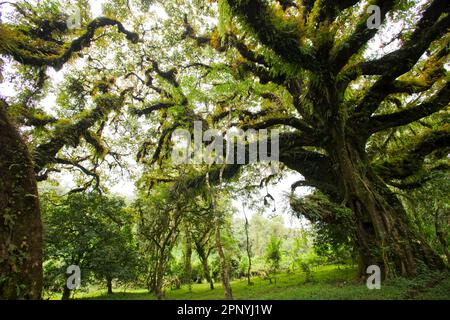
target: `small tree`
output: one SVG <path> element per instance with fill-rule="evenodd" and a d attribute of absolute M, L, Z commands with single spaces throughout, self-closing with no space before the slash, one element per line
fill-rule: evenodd
<path fill-rule="evenodd" d="M 149 195 L 145 192 L 140 193 L 135 205 L 138 215 L 137 232 L 140 245 L 140 250 L 147 265 L 147 272 L 146 282 L 149 292 L 153 292 L 159 300 L 165 299 L 164 286 L 165 277 L 170 262 L 172 250 L 177 243 L 185 207 L 182 207 L 182 201 L 173 199 L 169 187 L 163 185 L 154 188 Z"/>
<path fill-rule="evenodd" d="M 139 264 L 136 245 L 131 229 L 132 225 L 125 225 L 119 224 L 115 225 L 113 223 L 107 233 L 103 234 L 108 238 L 108 242 L 91 253 L 89 257 L 89 268 L 93 273 L 96 279 L 106 283 L 108 295 L 113 293 L 112 283 L 114 279 L 123 282 L 131 282 L 137 278 L 137 268 Z"/>
<path fill-rule="evenodd" d="M 54 288 L 56 284 L 63 286 L 63 299 L 69 299 L 70 291 L 65 284 L 66 270 L 69 265 L 76 265 L 80 267 L 83 281 L 87 280 L 89 275 L 94 275 L 95 279 L 107 282 L 108 293 L 112 293 L 112 279 L 129 280 L 137 263 L 136 252 L 132 234 L 130 217 L 124 210 L 125 203 L 119 198 L 108 197 L 93 193 L 80 193 L 61 198 L 48 194 L 42 195 L 42 204 L 44 223 L 44 238 L 45 248 L 44 253 L 46 270 L 47 287 Z"/>
<path fill-rule="evenodd" d="M 282 239 L 281 239 L 274 235 L 272 235 L 268 244 L 266 248 L 266 262 L 269 266 L 269 280 L 271 284 L 271 281 L 270 274 L 274 274 L 275 285 L 276 283 L 276 275 L 280 268 L 280 264 L 282 256 L 281 249 Z"/>

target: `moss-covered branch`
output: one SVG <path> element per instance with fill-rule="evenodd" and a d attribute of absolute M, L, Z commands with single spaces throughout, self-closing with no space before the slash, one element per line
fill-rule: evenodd
<path fill-rule="evenodd" d="M 373 116 L 369 119 L 368 129 L 369 135 L 389 128 L 405 125 L 415 121 L 417 121 L 434 113 L 447 107 L 450 102 L 450 84 L 447 83 L 443 89 L 431 99 L 413 107 L 407 108 L 401 111 L 389 114 Z"/>
<path fill-rule="evenodd" d="M 378 29 L 369 29 L 367 26 L 368 15 L 363 15 L 356 27 L 354 32 L 350 35 L 348 39 L 341 43 L 338 47 L 333 49 L 331 61 L 330 65 L 332 66 L 335 73 L 339 72 L 348 62 L 350 58 L 360 50 L 378 31 Z M 377 1 L 375 4 L 380 6 L 381 12 L 381 24 L 386 18 L 387 14 L 394 6 L 395 2 L 390 0 L 385 1 Z"/>
<path fill-rule="evenodd" d="M 89 46 L 93 40 L 95 32 L 100 28 L 108 26 L 117 26 L 119 32 L 124 34 L 132 43 L 136 43 L 139 39 L 138 34 L 125 29 L 121 22 L 107 17 L 98 17 L 88 24 L 85 33 L 68 44 L 59 45 L 53 41 L 38 41 L 29 37 L 20 31 L 20 28 L 10 25 L 0 25 L 0 36 L 2 40 L 0 43 L 0 54 L 11 55 L 14 59 L 23 64 L 39 67 L 46 66 L 50 66 L 58 70 L 76 53 Z"/>
<path fill-rule="evenodd" d="M 419 141 L 412 142 L 405 147 L 406 152 L 401 153 L 397 152 L 398 156 L 392 156 L 386 159 L 380 159 L 373 164 L 373 167 L 377 173 L 387 181 L 394 179 L 404 179 L 420 172 L 423 166 L 425 157 L 438 150 L 450 150 L 450 131 L 447 129 L 437 131 L 431 131 L 421 137 Z"/>
<path fill-rule="evenodd" d="M 96 104 L 95 108 L 81 117 L 75 122 L 67 124 L 60 124 L 53 135 L 48 141 L 37 146 L 33 152 L 33 156 L 35 164 L 35 172 L 38 173 L 47 165 L 56 162 L 55 158 L 58 152 L 65 146 L 70 146 L 74 147 L 78 146 L 82 137 L 88 136 L 89 132 L 88 131 L 94 124 L 103 119 L 112 111 L 121 107 L 123 102 L 123 97 L 107 93 L 97 96 L 94 100 Z"/>
<path fill-rule="evenodd" d="M 283 20 L 275 14 L 270 6 L 265 1 L 259 0 L 228 0 L 227 2 L 233 14 L 241 18 L 241 20 L 256 36 L 260 42 L 272 50 L 287 62 L 297 64 L 306 69 L 317 70 L 321 66 L 317 63 L 310 47 L 308 50 L 305 45 L 301 43 L 299 31 L 293 24 L 290 24 Z"/>

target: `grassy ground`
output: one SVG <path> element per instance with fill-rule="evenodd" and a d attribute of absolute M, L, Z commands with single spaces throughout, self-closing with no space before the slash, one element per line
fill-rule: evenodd
<path fill-rule="evenodd" d="M 368 290 L 364 283 L 358 283 L 355 279 L 356 270 L 351 267 L 322 266 L 313 269 L 313 281 L 305 283 L 305 275 L 301 273 L 283 273 L 277 276 L 277 284 L 269 284 L 270 281 L 259 278 L 253 278 L 254 285 L 248 286 L 246 280 L 236 280 L 232 282 L 233 295 L 235 299 L 267 299 L 271 300 L 316 299 L 443 299 L 450 300 L 450 273 L 432 273 L 421 276 L 414 280 L 400 279 L 383 283 L 380 290 Z M 167 299 L 200 300 L 207 299 L 219 300 L 224 298 L 224 294 L 220 284 L 216 284 L 216 290 L 210 290 L 207 283 L 193 284 L 191 293 L 186 286 L 178 290 L 167 289 L 166 294 Z M 106 294 L 105 290 L 94 290 L 90 292 L 80 292 L 74 295 L 76 299 L 100 299 L 111 300 L 154 299 L 154 295 L 149 293 L 144 289 L 123 291 L 116 289 L 114 294 L 110 295 Z"/>

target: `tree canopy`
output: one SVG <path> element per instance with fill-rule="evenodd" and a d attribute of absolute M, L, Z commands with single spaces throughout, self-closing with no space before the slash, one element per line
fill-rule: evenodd
<path fill-rule="evenodd" d="M 69 28 L 65 6 L 72 2 L 47 0 L 31 3 L 25 1 L 3 2 L 0 29 L 1 80 L 10 86 L 11 93 L 0 100 L 0 141 L 5 153 L 0 156 L 0 213 L 3 221 L 0 227 L 0 286 L 1 296 L 38 298 L 42 293 L 42 236 L 37 184 L 44 185 L 70 173 L 75 184 L 69 193 L 108 192 L 114 180 L 128 179 L 136 181 L 137 196 L 136 209 L 142 213 L 140 227 L 145 234 L 168 238 L 147 238 L 154 251 L 167 256 L 148 284 L 161 291 L 160 279 L 169 257 L 163 250 L 172 249 L 179 231 L 178 222 L 196 220 L 188 212 L 209 212 L 224 280 L 228 272 L 226 254 L 221 251 L 222 209 L 232 188 L 250 189 L 255 183 L 263 186 L 275 177 L 264 163 L 251 165 L 247 159 L 245 163 L 173 164 L 174 131 L 182 128 L 194 133 L 194 122 L 199 121 L 204 129 L 217 129 L 222 136 L 229 129 L 277 129 L 279 133 L 279 160 L 282 174 L 291 170 L 301 174 L 303 179 L 293 184 L 290 205 L 297 214 L 321 225 L 319 229 L 336 240 L 335 246 L 354 247 L 359 259 L 359 275 L 363 276 L 368 265 L 380 265 L 384 277 L 418 275 L 421 264 L 433 269 L 445 269 L 445 263 L 426 233 L 416 227 L 405 194 L 424 190 L 438 178 L 448 181 L 449 145 L 448 107 L 450 100 L 449 79 L 450 3 L 445 0 L 414 1 L 410 0 L 280 1 L 268 0 L 168 1 L 106 1 L 100 16 L 92 16 L 89 1 L 73 1 L 79 8 L 80 27 Z M 293 192 L 304 185 L 316 190 L 310 196 L 300 199 Z M 368 21 L 372 16 L 371 6 L 379 9 L 379 26 L 371 27 Z M 442 237 L 442 213 L 436 213 L 437 228 Z M 435 209 L 440 212 L 445 199 Z M 210 147 L 212 140 L 202 142 Z"/>

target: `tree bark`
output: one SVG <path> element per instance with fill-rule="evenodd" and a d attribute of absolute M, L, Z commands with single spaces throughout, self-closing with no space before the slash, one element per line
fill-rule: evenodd
<path fill-rule="evenodd" d="M 107 294 L 113 294 L 112 285 L 112 279 L 111 277 L 107 277 Z"/>
<path fill-rule="evenodd" d="M 214 284 L 212 278 L 210 274 L 210 271 L 208 263 L 208 258 L 203 248 L 199 248 L 199 246 L 197 246 L 197 252 L 202 264 L 204 275 L 207 281 L 210 285 L 210 289 L 213 290 L 214 290 Z"/>
<path fill-rule="evenodd" d="M 221 279 L 222 283 L 225 293 L 225 297 L 228 301 L 233 299 L 231 286 L 230 282 L 230 278 L 229 274 L 230 274 L 229 268 L 223 249 L 221 241 L 220 220 L 217 216 L 214 220 L 215 220 L 215 232 L 216 248 L 220 259 L 221 269 Z"/>
<path fill-rule="evenodd" d="M 38 194 L 37 186 L 31 158 L 27 147 L 16 128 L 9 120 L 6 113 L 6 103 L 0 100 L 0 145 L 1 149 L 0 156 L 0 281 L 0 299 L 40 299 L 42 288 L 42 228 Z"/>
<path fill-rule="evenodd" d="M 221 220 L 220 214 L 217 209 L 217 205 L 215 196 L 210 184 L 209 179 L 209 173 L 207 173 L 206 178 L 206 183 L 211 196 L 211 205 L 213 213 L 214 218 L 215 238 L 216 249 L 219 256 L 220 263 L 221 267 L 221 277 L 222 285 L 224 289 L 225 293 L 225 298 L 228 300 L 233 300 L 231 284 L 230 283 L 230 272 L 229 268 L 223 249 L 221 241 Z"/>
<path fill-rule="evenodd" d="M 66 283 L 65 282 L 63 289 L 62 300 L 69 300 L 70 298 L 71 290 L 68 288 Z"/>
<path fill-rule="evenodd" d="M 157 265 L 156 275 L 155 286 L 155 293 L 158 300 L 164 300 L 165 297 L 163 288 L 164 284 L 164 263 L 161 261 L 159 261 Z"/>
<path fill-rule="evenodd" d="M 353 212 L 356 226 L 357 243 L 360 251 L 360 276 L 366 276 L 366 268 L 370 265 L 378 265 L 381 269 L 384 278 L 399 276 L 417 276 L 419 260 L 431 268 L 444 268 L 442 260 L 413 228 L 401 203 L 382 180 L 371 169 L 362 144 L 354 144 L 359 140 L 358 137 L 344 138 L 345 136 L 336 131 L 332 131 L 333 143 L 328 149 L 331 157 L 337 165 L 336 169 L 344 202 Z"/>
<path fill-rule="evenodd" d="M 247 279 L 248 284 L 249 286 L 252 285 L 251 278 L 251 266 L 252 262 L 251 257 L 251 247 L 249 237 L 249 223 L 246 215 L 245 212 L 244 204 L 242 204 L 243 208 L 243 211 L 245 219 L 245 223 L 246 243 L 246 249 L 248 260 Z"/>
<path fill-rule="evenodd" d="M 184 282 L 189 285 L 188 286 L 189 292 L 193 291 L 192 290 L 192 265 L 191 261 L 192 257 L 192 245 L 188 222 L 185 225 L 185 252 L 184 259 L 185 257 L 184 266 Z"/>

